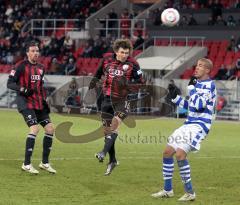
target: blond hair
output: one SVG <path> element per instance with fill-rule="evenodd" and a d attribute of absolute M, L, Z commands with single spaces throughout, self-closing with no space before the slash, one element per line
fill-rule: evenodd
<path fill-rule="evenodd" d="M 210 59 L 204 58 L 200 58 L 202 59 L 197 60 L 203 62 L 207 68 L 211 70 L 213 67 L 213 63 Z"/>

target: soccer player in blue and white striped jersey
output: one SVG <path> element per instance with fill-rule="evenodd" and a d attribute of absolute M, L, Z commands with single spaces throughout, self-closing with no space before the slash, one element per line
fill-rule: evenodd
<path fill-rule="evenodd" d="M 177 106 L 182 107 L 188 110 L 188 115 L 187 119 L 184 124 L 180 128 L 176 129 L 173 133 L 168 139 L 168 143 L 163 153 L 163 172 L 164 186 L 163 190 L 156 193 L 152 194 L 152 196 L 158 198 L 171 197 L 175 196 L 172 187 L 172 181 L 174 166 L 174 161 L 173 156 L 175 154 L 180 173 L 185 190 L 186 193 L 178 200 L 181 201 L 191 201 L 195 200 L 196 196 L 192 186 L 190 171 L 190 167 L 189 163 L 187 159 L 187 154 L 191 151 L 199 151 L 201 142 L 207 135 L 210 129 L 212 122 L 213 115 L 216 98 L 216 88 L 214 82 L 210 79 L 209 75 L 213 65 L 211 60 L 204 58 L 198 60 L 194 75 L 191 79 L 188 86 L 189 95 L 189 99 L 187 100 L 182 97 L 178 95 L 172 100 Z"/>

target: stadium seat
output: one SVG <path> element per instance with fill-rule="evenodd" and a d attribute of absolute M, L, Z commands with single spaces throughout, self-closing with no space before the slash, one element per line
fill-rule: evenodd
<path fill-rule="evenodd" d="M 188 68 L 190 69 L 186 69 L 182 75 L 181 78 L 184 79 L 188 79 L 193 75 L 194 69 L 195 68 Z"/>
<path fill-rule="evenodd" d="M 142 52 L 142 50 L 134 50 L 133 53 L 133 57 L 135 57 L 136 56 Z"/>

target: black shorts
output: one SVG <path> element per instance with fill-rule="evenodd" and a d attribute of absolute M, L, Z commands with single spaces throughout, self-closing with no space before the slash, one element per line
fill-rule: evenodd
<path fill-rule="evenodd" d="M 28 126 L 29 127 L 39 124 L 43 127 L 44 127 L 51 122 L 49 115 L 49 113 L 47 109 L 40 110 L 30 109 L 24 109 L 26 110 L 22 110 L 21 113 L 23 116 L 25 121 Z"/>
<path fill-rule="evenodd" d="M 121 120 L 124 120 L 127 116 L 129 111 L 130 105 L 130 104 L 127 100 L 123 99 L 114 99 L 112 100 L 110 96 L 104 96 L 103 103 L 102 101 L 101 108 L 101 117 L 103 122 L 103 126 L 107 126 L 109 127 L 114 116 L 118 116 Z"/>

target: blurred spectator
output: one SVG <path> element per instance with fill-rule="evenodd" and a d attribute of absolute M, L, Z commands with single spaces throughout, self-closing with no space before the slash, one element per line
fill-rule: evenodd
<path fill-rule="evenodd" d="M 223 17 L 219 15 L 219 17 L 218 15 L 215 23 L 217 25 L 221 25 L 225 26 L 226 25 L 226 21 L 222 18 Z"/>
<path fill-rule="evenodd" d="M 94 13 L 98 10 L 96 7 L 93 2 L 90 4 L 89 11 L 89 13 L 90 15 Z"/>
<path fill-rule="evenodd" d="M 136 48 L 140 49 L 144 49 L 142 47 L 140 48 L 138 47 L 144 43 L 144 40 L 142 36 L 140 35 L 139 34 L 134 44 L 134 50 Z"/>
<path fill-rule="evenodd" d="M 227 26 L 231 27 L 235 27 L 236 26 L 236 22 L 233 16 L 231 15 L 229 15 L 227 19 Z"/>
<path fill-rule="evenodd" d="M 234 36 L 231 36 L 231 38 L 229 44 L 227 48 L 228 51 L 235 51 L 236 49 L 236 41 Z"/>
<path fill-rule="evenodd" d="M 115 11 L 113 7 L 108 14 L 109 18 L 112 19 L 114 19 L 109 22 L 109 27 L 112 28 L 116 28 L 118 25 L 118 20 L 117 22 L 118 16 L 116 12 Z"/>
<path fill-rule="evenodd" d="M 72 78 L 72 80 L 69 85 L 69 87 L 67 91 L 67 95 L 66 99 L 65 104 L 68 109 L 67 111 L 69 115 L 69 112 L 70 114 L 72 108 L 75 107 L 79 107 L 81 105 L 81 101 L 80 96 L 78 92 L 78 85 L 76 79 L 77 78 Z"/>
<path fill-rule="evenodd" d="M 238 8 L 240 8 L 240 4 L 239 0 L 236 0 L 235 7 L 236 8 L 240 9 Z"/>
<path fill-rule="evenodd" d="M 161 24 L 161 10 L 159 9 L 155 9 L 153 12 L 153 23 L 156 27 L 157 26 Z"/>
<path fill-rule="evenodd" d="M 58 62 L 57 58 L 53 58 L 51 63 L 50 65 L 49 72 L 48 70 L 47 74 L 54 75 L 63 75 L 65 74 L 63 65 L 62 65 L 59 63 Z"/>
<path fill-rule="evenodd" d="M 198 8 L 198 4 L 194 1 L 192 1 L 189 7 L 189 8 L 193 9 L 197 9 Z"/>
<path fill-rule="evenodd" d="M 189 17 L 189 20 L 188 25 L 192 26 L 193 25 L 198 25 L 197 21 L 196 20 L 193 15 L 192 13 Z"/>
<path fill-rule="evenodd" d="M 172 101 L 172 99 L 174 99 L 176 95 L 181 95 L 181 91 L 180 90 L 175 84 L 174 80 L 170 80 L 168 87 L 168 93 L 165 99 L 168 104 L 173 106 L 175 110 L 176 106 Z"/>
<path fill-rule="evenodd" d="M 63 45 L 65 49 L 65 50 L 69 51 L 73 49 L 73 40 L 69 37 L 71 36 L 67 35 L 64 40 Z"/>
<path fill-rule="evenodd" d="M 92 57 L 93 53 L 93 46 L 88 42 L 87 41 L 86 46 L 83 52 L 82 57 Z"/>
<path fill-rule="evenodd" d="M 69 58 L 68 64 L 66 65 L 65 70 L 65 75 L 76 75 L 76 65 L 73 58 Z"/>
<path fill-rule="evenodd" d="M 240 51 L 240 36 L 239 36 L 236 42 L 236 51 Z"/>
<path fill-rule="evenodd" d="M 109 18 L 109 14 L 107 14 L 106 13 L 105 18 L 101 19 L 98 19 L 99 23 L 103 24 L 102 25 L 102 29 L 100 31 L 100 35 L 101 37 L 105 37 L 106 35 L 106 33 L 110 33 L 109 26 L 109 22 L 110 22 Z"/>
<path fill-rule="evenodd" d="M 227 72 L 227 70 L 224 64 L 222 64 L 218 71 L 217 75 L 215 76 L 216 80 L 227 80 L 226 76 L 225 75 Z"/>
<path fill-rule="evenodd" d="M 208 19 L 207 25 L 212 26 L 215 24 L 215 21 L 214 21 L 212 16 L 209 16 Z"/>
<path fill-rule="evenodd" d="M 127 37 L 131 36 L 130 35 L 131 22 L 131 18 L 129 12 L 127 8 L 126 7 L 121 15 L 120 20 L 121 35 L 125 35 Z"/>
<path fill-rule="evenodd" d="M 236 69 L 235 64 L 231 64 L 233 65 L 227 65 L 227 71 L 225 75 L 226 75 L 226 79 L 228 80 L 232 80 L 235 79 Z"/>
<path fill-rule="evenodd" d="M 187 26 L 189 23 L 187 18 L 184 14 L 180 20 L 180 26 Z"/>
<path fill-rule="evenodd" d="M 240 71 L 240 59 L 239 57 L 236 61 L 236 71 Z"/>
<path fill-rule="evenodd" d="M 8 52 L 4 59 L 5 63 L 8 64 L 13 64 L 14 62 L 14 58 L 11 52 Z"/>
<path fill-rule="evenodd" d="M 198 0 L 198 5 L 199 3 L 200 8 L 206 8 L 208 4 L 208 0 Z"/>
<path fill-rule="evenodd" d="M 220 0 L 215 0 L 209 5 L 211 6 L 209 6 L 212 12 L 213 21 L 214 20 L 216 21 L 218 17 L 218 16 L 222 16 L 223 5 L 218 1 Z"/>
<path fill-rule="evenodd" d="M 220 93 L 217 98 L 216 111 L 219 112 L 227 105 L 227 101 L 225 97 Z"/>

